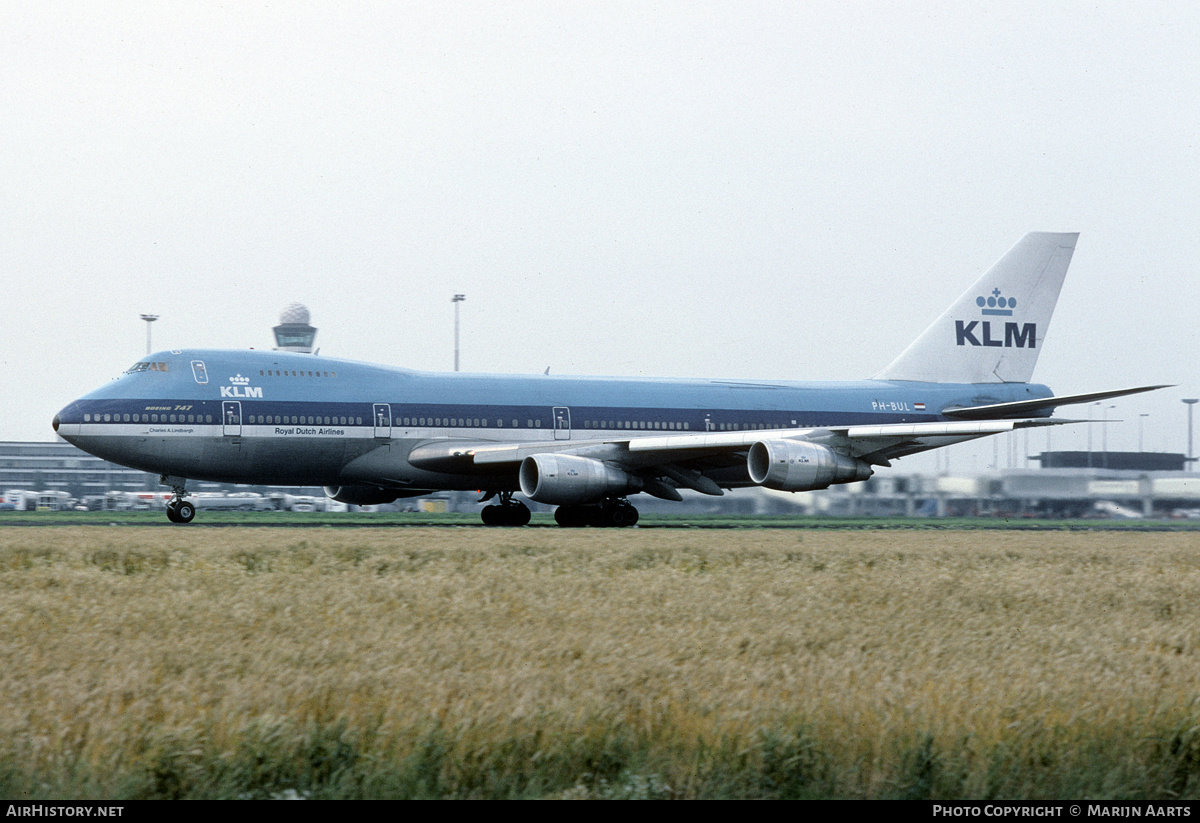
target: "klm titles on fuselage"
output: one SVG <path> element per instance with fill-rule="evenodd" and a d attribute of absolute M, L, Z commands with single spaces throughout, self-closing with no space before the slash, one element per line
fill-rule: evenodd
<path fill-rule="evenodd" d="M 263 390 L 261 387 L 239 386 L 221 386 L 221 397 L 226 398 L 252 398 L 263 399 Z"/>
<path fill-rule="evenodd" d="M 252 387 L 249 385 L 251 378 L 239 374 L 229 378 L 229 382 L 234 385 L 221 387 L 221 396 L 224 398 L 252 398 L 263 399 L 263 389 L 260 387 Z"/>

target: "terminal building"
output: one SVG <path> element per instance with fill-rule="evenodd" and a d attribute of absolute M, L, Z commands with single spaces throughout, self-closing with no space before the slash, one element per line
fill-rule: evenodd
<path fill-rule="evenodd" d="M 1200 517 L 1200 474 L 1193 473 L 1187 457 L 1183 454 L 1126 452 L 1044 452 L 1033 459 L 1042 463 L 1039 469 L 995 469 L 972 476 L 880 474 L 863 483 L 832 487 L 820 492 L 811 492 L 802 504 L 813 513 L 848 516 L 978 516 L 1060 518 L 1143 518 Z"/>
<path fill-rule="evenodd" d="M 160 489 L 157 476 L 113 464 L 83 452 L 67 442 L 60 440 L 56 442 L 0 442 L 0 490 L 18 490 L 61 492 L 74 499 L 81 500 L 95 496 L 103 497 L 108 491 L 129 491 L 134 492 Z"/>
<path fill-rule="evenodd" d="M 1037 457 L 1044 468 L 991 470 L 974 476 L 942 475 L 905 475 L 892 471 L 880 473 L 865 482 L 834 486 L 822 491 L 791 493 L 747 488 L 718 498 L 687 493 L 683 504 L 639 499 L 638 505 L 645 513 L 680 514 L 713 513 L 772 514 L 797 512 L 831 516 L 982 516 L 1072 518 L 1099 517 L 1200 517 L 1200 474 L 1182 471 L 1188 460 L 1182 454 L 1090 452 L 1091 465 L 1062 465 L 1079 462 L 1073 453 L 1046 452 Z M 0 488 L 6 496 L 19 490 L 47 499 L 73 500 L 73 505 L 94 509 L 102 508 L 113 492 L 166 492 L 156 475 L 105 462 L 61 440 L 57 442 L 0 442 Z M 297 495 L 324 496 L 320 488 L 275 489 L 193 481 L 188 489 L 197 493 L 284 492 Z M 474 510 L 475 494 L 443 493 L 451 509 Z"/>
<path fill-rule="evenodd" d="M 881 471 L 865 482 L 832 486 L 820 491 L 791 493 L 759 489 L 739 489 L 720 498 L 685 493 L 684 504 L 638 499 L 639 510 L 646 514 L 796 514 L 841 517 L 985 517 L 1070 519 L 1093 518 L 1200 518 L 1200 474 L 1189 472 L 1190 463 L 1183 453 L 1097 452 L 1045 452 L 1033 458 L 1041 463 L 1042 469 L 991 469 L 973 475 L 939 474 L 903 474 L 893 469 Z"/>
<path fill-rule="evenodd" d="M 168 489 L 160 484 L 158 475 L 121 466 L 88 454 L 61 439 L 56 442 L 32 442 L 0 441 L 0 501 L 7 501 L 19 508 L 59 508 L 61 504 L 76 508 L 103 509 L 116 493 L 151 493 L 163 496 L 169 495 Z M 203 494 L 224 494 L 248 491 L 251 487 L 191 480 L 188 491 Z M 278 489 L 253 486 L 254 491 L 264 494 L 285 491 L 289 494 L 324 497 L 324 492 L 319 488 Z M 37 501 L 37 505 L 16 505 L 17 500 Z"/>

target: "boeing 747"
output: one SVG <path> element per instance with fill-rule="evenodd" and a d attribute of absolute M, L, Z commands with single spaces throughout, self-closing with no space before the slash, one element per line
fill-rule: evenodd
<path fill-rule="evenodd" d="M 639 493 L 679 501 L 681 488 L 712 496 L 749 485 L 796 492 L 865 480 L 896 458 L 1002 432 L 1051 424 L 1053 409 L 1161 388 L 1157 386 L 1060 396 L 1030 381 L 1078 237 L 1073 233 L 1032 233 L 1023 238 L 885 369 L 871 379 L 832 383 L 719 379 L 702 380 L 432 373 L 285 352 L 204 350 L 159 352 L 140 361 L 116 380 L 70 403 L 54 417 L 53 427 L 64 439 L 103 459 L 159 475 L 174 493 L 166 512 L 172 522 L 187 523 L 196 515 L 186 487 L 187 480 L 294 486 L 323 485 L 333 500 L 368 506 L 443 490 L 483 490 L 485 524 L 517 526 L 528 524 L 531 512 L 515 495 L 554 506 L 559 525 L 630 526 L 639 518 L 628 498 Z"/>

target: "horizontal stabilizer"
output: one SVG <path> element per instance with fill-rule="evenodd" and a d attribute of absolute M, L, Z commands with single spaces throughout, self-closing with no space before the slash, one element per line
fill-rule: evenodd
<path fill-rule="evenodd" d="M 966 420 L 1009 418 L 1030 416 L 1059 406 L 1095 402 L 1170 387 L 1168 384 L 1074 395 L 1056 396 L 1044 398 L 970 407 L 948 408 L 943 410 L 942 414 L 947 417 Z"/>

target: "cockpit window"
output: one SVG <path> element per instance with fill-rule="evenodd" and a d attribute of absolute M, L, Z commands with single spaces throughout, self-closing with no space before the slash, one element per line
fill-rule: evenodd
<path fill-rule="evenodd" d="M 148 371 L 155 371 L 168 372 L 168 363 L 162 362 L 140 361 L 125 371 L 126 374 Z"/>

